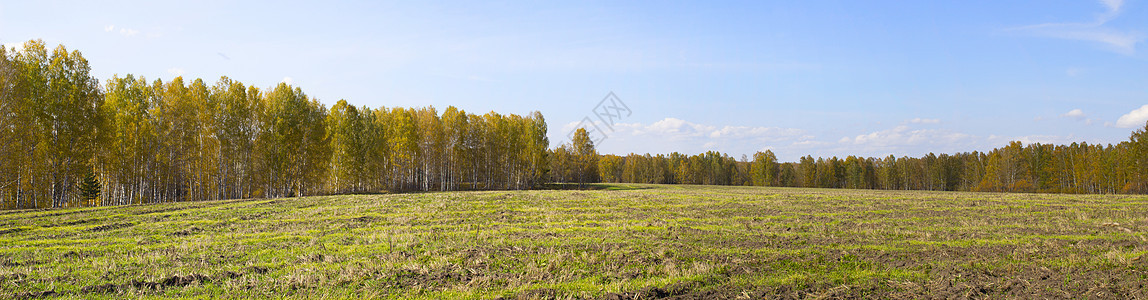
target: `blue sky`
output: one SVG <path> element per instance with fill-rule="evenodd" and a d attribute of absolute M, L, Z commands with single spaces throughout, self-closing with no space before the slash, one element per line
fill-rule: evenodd
<path fill-rule="evenodd" d="M 616 122 L 599 146 L 600 152 L 616 154 L 721 151 L 737 157 L 770 148 L 783 160 L 792 161 L 803 155 L 914 156 L 991 149 L 1016 139 L 1028 143 L 1121 142 L 1148 119 L 1148 62 L 1144 43 L 1148 29 L 1148 1 L 884 1 L 610 2 L 582 1 L 481 2 L 195 1 L 0 1 L 0 42 L 9 47 L 34 37 L 82 51 L 99 79 L 128 73 L 167 80 L 177 75 L 215 81 L 221 75 L 264 88 L 286 80 L 329 105 L 341 99 L 366 106 L 456 106 L 471 112 L 527 113 L 537 109 L 546 116 L 555 145 L 611 91 L 633 112 Z"/>

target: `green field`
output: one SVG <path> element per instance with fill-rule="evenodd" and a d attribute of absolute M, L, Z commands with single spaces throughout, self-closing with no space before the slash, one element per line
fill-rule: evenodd
<path fill-rule="evenodd" d="M 179 297 L 356 298 L 656 298 L 682 295 L 688 298 L 841 297 L 919 298 L 933 297 L 1148 298 L 1148 196 L 1014 194 L 656 185 L 601 185 L 588 190 L 445 192 L 216 201 L 134 206 L 0 212 L 0 298 L 60 297 L 77 298 Z"/>

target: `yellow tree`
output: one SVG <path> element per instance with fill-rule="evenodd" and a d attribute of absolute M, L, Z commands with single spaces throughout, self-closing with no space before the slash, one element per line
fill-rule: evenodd
<path fill-rule="evenodd" d="M 445 138 L 441 119 L 434 108 L 428 107 L 420 108 L 414 112 L 416 130 L 418 133 L 418 138 L 417 143 L 418 151 L 416 167 L 418 169 L 417 176 L 418 185 L 421 190 L 443 189 L 441 176 L 442 172 L 443 145 Z"/>
<path fill-rule="evenodd" d="M 0 208 L 10 209 L 22 207 L 20 201 L 19 194 L 22 169 L 27 159 L 23 157 L 26 152 L 24 147 L 29 147 L 27 134 L 29 131 L 22 128 L 31 122 L 26 120 L 27 102 L 20 93 L 19 79 L 22 73 L 16 60 L 15 53 L 9 53 L 5 47 L 0 46 Z"/>
<path fill-rule="evenodd" d="M 529 162 L 529 166 L 527 171 L 530 178 L 529 186 L 534 186 L 544 181 L 549 170 L 547 161 L 548 157 L 549 140 L 547 136 L 548 128 L 544 116 L 538 111 L 533 111 L 528 118 L 529 122 L 525 138 L 528 142 L 526 152 Z"/>
<path fill-rule="evenodd" d="M 304 146 L 297 150 L 297 154 L 301 159 L 298 164 L 300 169 L 298 175 L 300 179 L 297 183 L 297 194 L 301 196 L 314 195 L 325 193 L 325 181 L 329 173 L 331 151 L 329 137 L 326 131 L 326 120 L 328 112 L 325 106 L 316 99 L 312 98 L 308 99 L 299 88 L 295 88 L 296 93 L 305 99 L 305 112 L 302 124 L 303 135 L 300 144 Z"/>
<path fill-rule="evenodd" d="M 499 179 L 504 177 L 506 160 L 508 133 L 505 121 L 501 115 L 492 111 L 482 116 L 482 134 L 478 135 L 482 140 L 482 144 L 480 153 L 482 154 L 481 165 L 484 189 L 496 189 L 501 188 Z"/>
<path fill-rule="evenodd" d="M 1130 169 L 1134 170 L 1132 175 L 1134 188 L 1130 188 L 1129 191 L 1143 192 L 1148 191 L 1148 122 L 1145 127 L 1137 130 L 1132 133 L 1129 139 L 1128 155 L 1130 163 L 1133 167 Z"/>
<path fill-rule="evenodd" d="M 345 100 L 341 100 L 333 106 L 327 117 L 328 132 L 332 151 L 330 185 L 334 192 L 355 192 L 362 191 L 364 186 L 363 182 L 368 155 L 365 151 L 367 147 L 365 135 L 368 133 L 358 108 L 348 104 Z"/>
<path fill-rule="evenodd" d="M 160 145 L 164 151 L 160 154 L 164 168 L 165 190 L 162 196 L 165 201 L 176 201 L 197 200 L 201 199 L 198 187 L 196 166 L 200 161 L 199 157 L 200 141 L 199 135 L 200 127 L 197 105 L 192 97 L 191 92 L 185 84 L 182 77 L 177 77 L 165 84 L 157 80 L 153 87 L 159 99 L 157 104 L 158 110 L 157 116 L 159 126 L 157 129 L 162 140 Z"/>
<path fill-rule="evenodd" d="M 524 119 L 520 116 L 511 114 L 502 116 L 500 122 L 504 128 L 503 137 L 503 153 L 504 159 L 502 167 L 501 188 L 506 189 L 520 189 L 525 181 L 525 162 L 524 127 Z"/>
<path fill-rule="evenodd" d="M 299 89 L 295 89 L 284 83 L 280 83 L 264 95 L 263 101 L 266 113 L 263 120 L 265 127 L 261 133 L 260 144 L 261 153 L 260 160 L 266 167 L 266 177 L 264 181 L 266 196 L 273 197 L 295 196 L 300 194 L 301 181 L 303 180 L 304 160 L 303 155 L 305 135 L 305 127 L 308 117 L 308 103 L 306 97 Z"/>
<path fill-rule="evenodd" d="M 152 92 L 144 78 L 128 75 L 123 78 L 116 76 L 107 81 L 104 112 L 106 123 L 105 135 L 107 139 L 98 156 L 100 163 L 99 169 L 107 179 L 104 185 L 107 189 L 103 194 L 107 204 L 117 205 L 137 203 L 143 203 L 152 196 L 143 188 L 152 184 L 149 179 L 153 177 L 147 172 L 154 163 L 155 152 L 153 146 L 156 140 L 150 113 Z"/>
<path fill-rule="evenodd" d="M 37 161 L 44 162 L 43 168 L 51 207 L 60 207 L 70 204 L 77 205 L 79 181 L 93 173 L 92 166 L 93 151 L 99 139 L 97 130 L 101 121 L 98 112 L 103 103 L 103 96 L 100 91 L 97 80 L 90 76 L 89 64 L 79 51 L 68 52 L 62 45 L 54 49 L 46 67 L 42 68 L 47 84 L 37 115 L 38 134 Z"/>
<path fill-rule="evenodd" d="M 419 149 L 418 144 L 418 134 L 412 110 L 401 108 L 393 108 L 389 114 L 387 138 L 390 146 L 391 176 L 391 189 L 406 190 L 413 188 L 415 166 Z"/>
<path fill-rule="evenodd" d="M 754 159 L 751 166 L 751 179 L 754 185 L 759 186 L 776 186 L 776 180 L 779 169 L 776 156 L 774 154 L 771 150 L 767 150 L 764 152 L 758 152 L 754 154 Z"/>
<path fill-rule="evenodd" d="M 209 89 L 202 79 L 196 78 L 188 88 L 188 99 L 194 110 L 193 121 L 195 130 L 194 135 L 194 148 L 190 150 L 191 161 L 189 175 L 192 179 L 191 192 L 192 200 L 207 200 L 219 198 L 218 180 L 220 153 L 220 143 L 215 120 L 220 109 L 220 105 L 215 97 L 211 97 Z"/>
<path fill-rule="evenodd" d="M 611 183 L 623 182 L 622 174 L 623 166 L 623 158 L 616 155 L 602 155 L 599 160 L 599 164 L 598 168 L 599 172 L 599 177 L 602 182 L 613 182 Z"/>
<path fill-rule="evenodd" d="M 369 189 L 376 190 L 386 189 L 390 178 L 391 148 L 389 144 L 389 110 L 384 107 L 371 110 L 364 107 L 363 111 L 370 114 L 364 118 L 364 125 L 366 132 L 365 142 L 364 143 L 367 162 L 365 172 L 366 176 L 369 180 Z"/>
<path fill-rule="evenodd" d="M 577 159 L 569 144 L 565 143 L 560 145 L 550 154 L 551 160 L 550 159 L 551 170 L 550 175 L 552 181 L 562 183 L 576 182 L 576 178 L 575 173 L 577 172 L 576 163 Z"/>
<path fill-rule="evenodd" d="M 10 158 L 13 163 L 15 182 L 9 183 L 16 185 L 11 187 L 14 206 L 20 208 L 50 207 L 52 203 L 49 193 L 48 171 L 44 159 L 47 153 L 46 145 L 41 141 L 45 136 L 43 132 L 44 105 L 47 101 L 48 79 L 46 75 L 49 61 L 48 53 L 43 42 L 38 40 L 32 40 L 23 44 L 22 50 L 13 54 L 11 61 L 16 76 L 5 81 L 12 81 L 11 97 L 14 101 L 6 104 L 12 114 L 13 127 L 9 130 L 12 134 L 9 139 L 14 142 L 11 146 Z"/>
<path fill-rule="evenodd" d="M 251 187 L 254 183 L 252 176 L 253 172 L 252 153 L 256 136 L 257 122 L 255 115 L 258 108 L 259 98 L 257 89 L 245 87 L 242 83 L 234 81 L 227 77 L 221 77 L 211 89 L 212 102 L 218 107 L 211 120 L 218 142 L 215 155 L 217 159 L 215 168 L 217 172 L 215 185 L 219 198 L 229 199 L 251 197 Z"/>
<path fill-rule="evenodd" d="M 997 151 L 993 151 L 988 154 L 986 161 L 986 165 L 982 180 L 979 183 L 976 190 L 986 192 L 997 191 L 1001 190 L 1004 185 L 1003 182 L 1003 177 L 1001 169 L 1001 154 Z"/>
<path fill-rule="evenodd" d="M 466 140 L 468 121 L 466 113 L 453 106 L 447 107 L 442 116 L 442 120 L 444 131 L 444 147 L 445 151 L 443 160 L 447 163 L 446 174 L 447 190 L 458 190 L 462 181 L 466 177 L 465 173 L 468 169 L 466 166 L 467 161 Z"/>
<path fill-rule="evenodd" d="M 580 128 L 575 131 L 572 139 L 573 151 L 576 157 L 577 174 L 576 175 L 578 183 L 583 186 L 587 183 L 596 182 L 598 155 L 594 144 L 585 128 Z"/>

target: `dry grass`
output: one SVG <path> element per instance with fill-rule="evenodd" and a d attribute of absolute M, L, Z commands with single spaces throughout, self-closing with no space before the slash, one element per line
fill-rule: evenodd
<path fill-rule="evenodd" d="M 295 298 L 653 298 L 680 295 L 722 298 L 796 297 L 801 298 L 874 297 L 892 298 L 952 297 L 1079 297 L 1120 298 L 1144 297 L 1148 275 L 1148 200 L 1144 197 L 841 190 L 657 185 L 605 185 L 603 190 L 455 192 L 241 200 L 60 210 L 0 212 L 0 298 L 238 297 Z"/>

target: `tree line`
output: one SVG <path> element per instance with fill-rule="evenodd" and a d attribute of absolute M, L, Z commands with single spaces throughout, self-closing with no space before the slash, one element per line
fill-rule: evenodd
<path fill-rule="evenodd" d="M 655 155 L 647 154 L 643 155 L 631 154 L 626 156 L 610 155 L 602 155 L 598 162 L 599 178 L 605 182 L 687 184 L 722 185 L 747 185 L 748 175 L 748 162 L 740 162 L 725 154 L 713 150 L 695 155 L 686 155 L 676 152 L 666 155 L 661 154 Z"/>
<path fill-rule="evenodd" d="M 90 74 L 90 65 L 79 51 L 69 51 L 61 45 L 49 52 L 42 41 L 32 40 L 13 53 L 0 46 L 0 208 L 44 208 L 391 191 L 526 189 L 550 182 L 563 183 L 612 182 L 878 189 L 1080 193 L 1148 193 L 1148 126 L 1133 133 L 1130 140 L 1114 145 L 1078 143 L 1063 145 L 1013 143 L 991 151 L 904 157 L 803 157 L 797 162 L 779 162 L 770 150 L 737 160 L 716 150 L 698 154 L 599 155 L 584 128 L 575 132 L 572 142 L 550 149 L 545 119 L 538 111 L 525 116 L 491 113 L 476 115 L 450 106 L 440 113 L 433 107 L 413 108 L 352 106 L 342 99 L 329 108 L 297 87 L 282 83 L 265 90 L 223 77 L 211 85 L 200 79 L 149 80 L 133 75 L 108 79 L 103 85 Z"/>
<path fill-rule="evenodd" d="M 883 158 L 848 156 L 844 158 L 832 157 L 827 158 L 801 157 L 798 162 L 779 162 L 772 151 L 756 152 L 751 160 L 744 156 L 741 161 L 714 151 L 691 156 L 675 153 L 667 155 L 602 155 L 598 161 L 601 180 L 607 182 L 704 184 L 867 189 L 1067 193 L 1148 193 L 1148 123 L 1145 128 L 1134 131 L 1129 140 L 1113 145 L 1078 143 L 1058 145 L 1036 143 L 1026 145 L 1015 141 L 1006 146 L 986 152 L 970 152 L 938 155 L 931 153 L 921 157 L 896 157 L 891 155 Z"/>
<path fill-rule="evenodd" d="M 108 79 L 104 85 L 90 75 L 90 66 L 79 51 L 69 51 L 61 45 L 49 52 L 42 41 L 33 40 L 14 53 L 0 48 L 0 199 L 4 208 L 42 208 L 129 204 L 260 197 L 281 197 L 341 193 L 475 189 L 527 189 L 549 180 L 547 125 L 539 111 L 526 116 L 491 113 L 476 115 L 450 106 L 440 114 L 435 108 L 359 108 L 341 100 L 329 109 L 297 87 L 282 83 L 265 90 L 223 77 L 211 85 L 200 79 L 186 81 L 179 76 L 167 82 L 130 75 Z"/>

